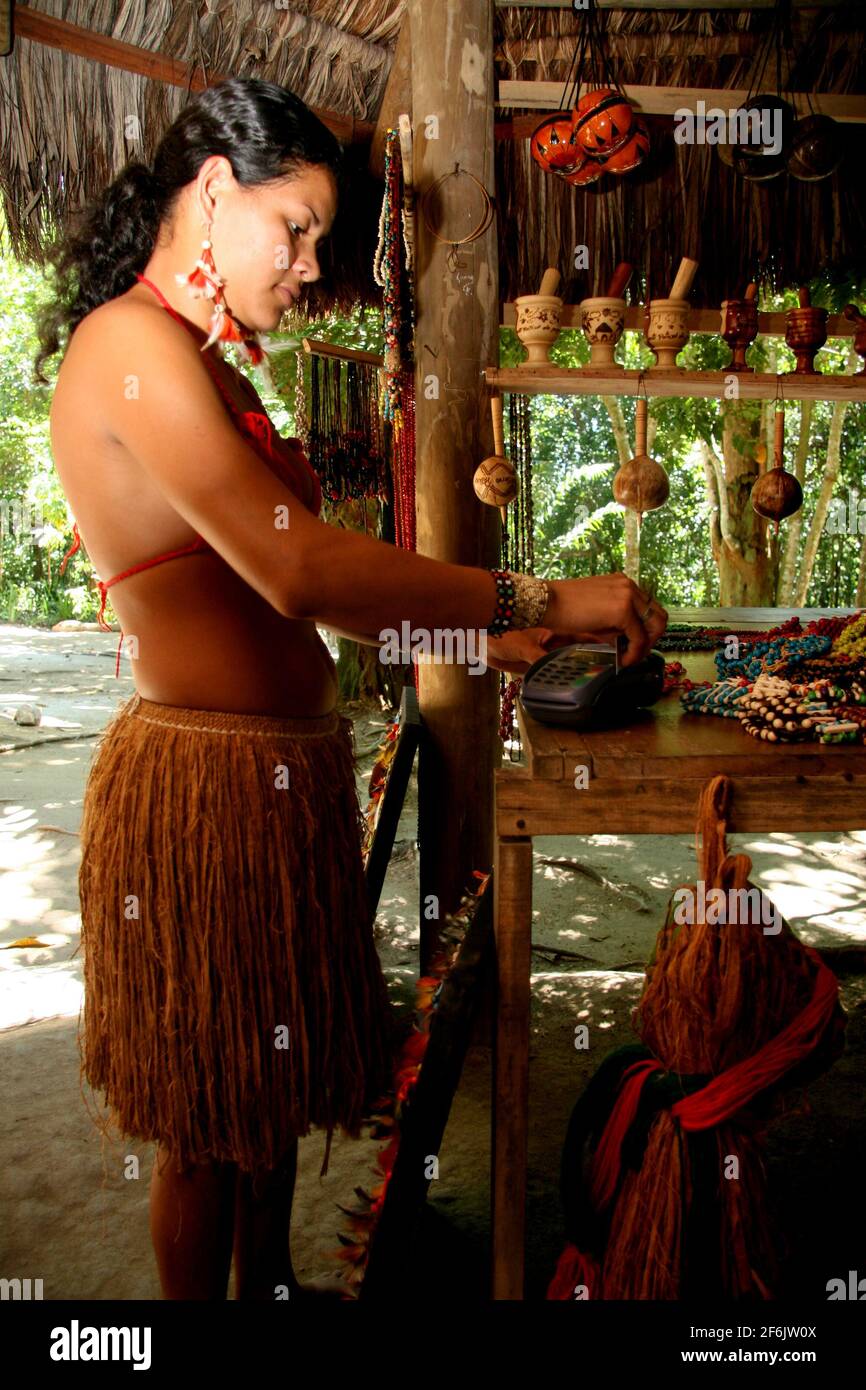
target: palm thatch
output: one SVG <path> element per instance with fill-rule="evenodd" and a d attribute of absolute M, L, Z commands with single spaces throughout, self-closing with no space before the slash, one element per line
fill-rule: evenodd
<path fill-rule="evenodd" d="M 569 303 L 603 292 L 616 263 L 626 259 L 638 266 L 639 278 L 631 292 L 667 294 L 683 254 L 699 260 L 700 268 L 691 297 L 695 305 L 716 306 L 755 279 L 776 289 L 808 282 L 826 266 L 866 274 L 866 206 L 857 158 L 866 134 L 862 124 L 841 126 L 848 150 L 837 173 L 819 183 L 804 183 L 785 176 L 765 184 L 747 182 L 722 163 L 714 147 L 675 144 L 670 117 L 649 118 L 653 149 L 649 161 L 631 175 L 576 189 L 539 169 L 530 156 L 528 139 L 500 140 L 497 145 L 497 189 L 500 205 L 500 296 L 503 301 L 537 290 L 546 266 L 556 265 L 564 277 L 560 291 Z M 698 89 L 757 89 L 762 47 L 773 13 L 745 8 L 739 11 L 614 10 L 606 12 L 611 69 L 621 84 Z M 784 82 L 784 91 L 837 93 L 866 92 L 866 13 L 860 5 L 822 11 L 793 11 L 793 49 L 797 59 Z M 571 9 L 498 9 L 497 77 L 565 83 L 581 19 Z M 588 246 L 590 270 L 574 271 L 574 247 Z M 775 62 L 770 63 L 760 89 L 774 91 Z M 521 113 L 499 107 L 498 120 Z M 585 79 L 603 80 L 604 72 L 592 72 Z"/>
<path fill-rule="evenodd" d="M 632 291 L 665 294 L 683 253 L 701 261 L 692 298 L 697 305 L 716 305 L 755 278 L 779 287 L 809 281 L 829 266 L 863 274 L 866 210 L 856 159 L 864 129 L 859 123 L 843 127 L 849 154 L 837 174 L 815 185 L 783 177 L 765 185 L 744 182 L 722 163 L 714 147 L 675 145 L 670 117 L 650 117 L 654 148 L 649 163 L 630 175 L 576 190 L 533 164 L 525 132 L 515 139 L 512 118 L 543 113 L 499 107 L 496 155 L 501 300 L 536 289 L 546 265 L 558 265 L 563 275 L 562 293 L 571 302 L 601 291 L 617 261 L 631 260 L 640 272 Z M 360 122 L 374 122 L 380 110 L 406 0 L 287 0 L 287 7 L 245 0 L 40 0 L 30 8 L 219 75 L 254 75 L 283 84 L 312 105 Z M 13 53 L 0 64 L 0 186 L 12 248 L 19 257 L 40 262 L 58 221 L 102 188 L 129 158 L 150 160 L 160 135 L 188 99 L 185 89 L 17 36 Z M 750 89 L 772 13 L 744 8 L 739 11 L 605 10 L 613 72 L 624 84 Z M 310 314 L 382 302 L 371 272 L 382 184 L 367 173 L 367 146 L 356 141 L 350 158 L 355 170 L 345 202 L 352 216 L 338 217 L 322 281 L 308 293 Z M 794 12 L 795 37 L 802 53 L 785 84 L 791 89 L 841 93 L 866 91 L 866 14 L 858 4 Z M 565 83 L 583 15 L 570 9 L 515 8 L 494 9 L 496 77 Z M 590 271 L 574 271 L 574 247 L 589 247 Z"/>

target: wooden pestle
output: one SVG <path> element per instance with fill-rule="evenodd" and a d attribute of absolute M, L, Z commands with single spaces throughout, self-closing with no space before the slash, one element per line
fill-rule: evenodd
<path fill-rule="evenodd" d="M 605 297 L 614 299 L 622 297 L 633 272 L 633 264 L 626 262 L 621 262 L 616 267 L 612 275 L 607 288 Z"/>
<path fill-rule="evenodd" d="M 745 291 L 744 298 L 747 301 L 751 301 L 756 298 L 757 290 L 757 286 L 755 282 L 750 282 L 747 286 Z"/>
<path fill-rule="evenodd" d="M 556 296 L 560 280 L 560 272 L 555 268 L 547 268 L 544 273 L 540 288 L 538 292 L 541 295 Z"/>
<path fill-rule="evenodd" d="M 808 286 L 799 287 L 798 294 L 799 308 L 811 308 L 810 297 L 810 292 Z"/>
<path fill-rule="evenodd" d="M 698 266 L 698 262 L 687 257 L 683 257 L 681 261 L 672 287 L 669 295 L 669 299 L 685 299 L 689 294 Z"/>

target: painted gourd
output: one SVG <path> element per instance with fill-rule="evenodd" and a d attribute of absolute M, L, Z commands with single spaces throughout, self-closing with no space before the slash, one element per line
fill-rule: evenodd
<path fill-rule="evenodd" d="M 641 164 L 649 154 L 650 142 L 648 128 L 642 118 L 636 116 L 632 134 L 622 148 L 606 158 L 603 165 L 605 172 L 620 175 L 630 172 Z"/>
<path fill-rule="evenodd" d="M 534 131 L 530 141 L 530 149 L 533 159 L 547 172 L 576 162 L 581 156 L 572 122 L 568 115 L 548 116 Z"/>
<path fill-rule="evenodd" d="M 634 112 L 630 103 L 621 93 L 610 88 L 603 87 L 583 94 L 573 114 L 574 128 L 578 142 L 592 156 L 607 156 L 621 148 L 629 138 L 634 124 Z"/>

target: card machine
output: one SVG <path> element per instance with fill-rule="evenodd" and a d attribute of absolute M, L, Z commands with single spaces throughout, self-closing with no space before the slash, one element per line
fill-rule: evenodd
<path fill-rule="evenodd" d="M 626 668 L 619 667 L 617 647 L 611 645 L 577 643 L 559 648 L 538 659 L 524 675 L 519 698 L 526 712 L 539 722 L 577 728 L 601 725 L 608 719 L 621 720 L 628 712 L 651 705 L 663 694 L 664 659 L 658 652 L 652 652 L 642 661 Z"/>

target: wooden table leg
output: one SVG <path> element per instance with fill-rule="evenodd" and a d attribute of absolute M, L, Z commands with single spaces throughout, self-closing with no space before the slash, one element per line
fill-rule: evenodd
<path fill-rule="evenodd" d="M 527 1166 L 532 874 L 532 839 L 497 837 L 495 843 L 494 876 L 494 927 L 496 966 L 496 1009 L 493 1052 L 491 1223 L 492 1231 L 492 1296 L 494 1300 L 523 1300 L 524 1292 L 525 1203 Z"/>

